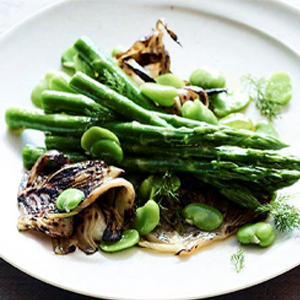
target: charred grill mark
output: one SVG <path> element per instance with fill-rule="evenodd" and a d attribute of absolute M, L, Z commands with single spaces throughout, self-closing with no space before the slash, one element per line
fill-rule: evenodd
<path fill-rule="evenodd" d="M 51 151 L 39 158 L 29 174 L 25 175 L 20 187 L 20 191 L 18 197 L 18 203 L 22 213 L 19 226 L 20 230 L 26 229 L 32 229 L 43 232 L 50 235 L 68 235 L 70 230 L 68 221 L 62 220 L 58 223 L 64 226 L 57 226 L 58 222 L 50 223 L 54 221 L 47 220 L 48 213 L 53 213 L 57 212 L 55 201 L 58 195 L 66 188 L 75 186 L 79 188 L 82 187 L 86 196 L 96 187 L 102 183 L 103 178 L 109 174 L 110 169 L 103 161 L 89 161 L 71 165 L 67 165 L 71 161 L 62 154 L 56 151 Z M 51 175 L 46 175 L 40 174 L 44 171 L 45 165 L 50 160 L 57 163 L 58 167 L 63 167 Z"/>
<path fill-rule="evenodd" d="M 59 152 L 55 150 L 51 150 L 53 151 L 49 151 L 39 158 L 33 167 L 30 173 L 29 174 L 27 181 L 27 187 L 31 186 L 36 182 L 42 181 L 40 177 L 39 181 L 38 178 L 43 172 L 47 163 L 47 162 L 52 161 L 54 162 L 60 167 L 71 162 L 66 156 Z"/>
<path fill-rule="evenodd" d="M 135 195 L 132 185 L 125 180 L 116 178 L 121 174 L 122 170 L 114 167 L 110 167 L 102 161 L 87 161 L 80 163 L 70 165 L 62 153 L 56 151 L 53 151 L 40 158 L 28 175 L 26 174 L 21 184 L 18 199 L 21 215 L 18 221 L 18 228 L 20 231 L 31 230 L 42 232 L 54 238 L 54 247 L 55 253 L 64 254 L 74 251 L 77 246 L 88 254 L 94 253 L 98 248 L 96 240 L 99 242 L 103 236 L 105 241 L 116 241 L 120 239 L 125 222 L 124 217 L 125 208 L 132 209 Z M 87 197 L 84 199 L 86 206 L 78 207 L 77 215 L 57 211 L 55 203 L 57 197 L 61 192 L 70 187 L 75 187 L 81 189 Z M 39 174 L 39 172 L 44 172 L 44 166 L 49 159 L 58 162 L 62 167 L 57 170 L 51 169 L 53 173 L 47 173 Z M 116 200 L 121 198 L 125 196 L 124 201 L 120 207 L 112 207 L 118 205 Z M 95 201 L 101 202 L 106 202 L 102 209 L 107 213 L 103 214 L 99 206 Z M 120 197 L 115 194 L 120 191 Z M 121 186 L 124 186 L 124 195 Z M 103 215 L 106 215 L 104 223 Z M 103 189 L 100 185 L 104 185 Z"/>
<path fill-rule="evenodd" d="M 102 240 L 106 242 L 111 242 L 120 240 L 122 232 L 121 231 L 121 227 L 116 217 L 117 213 L 113 208 L 106 206 L 102 208 L 102 212 L 104 216 L 105 220 L 105 222 L 107 226 L 103 234 Z"/>

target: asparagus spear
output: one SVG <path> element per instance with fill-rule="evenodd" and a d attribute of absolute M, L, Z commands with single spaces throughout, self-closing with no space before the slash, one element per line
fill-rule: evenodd
<path fill-rule="evenodd" d="M 83 116 L 73 116 L 61 114 L 52 114 L 46 115 L 40 110 L 29 110 L 14 108 L 9 108 L 6 112 L 5 117 L 6 123 L 9 128 L 14 129 L 31 129 L 54 133 L 58 134 L 80 136 L 87 130 L 90 126 L 99 124 L 101 126 L 100 120 L 95 118 Z"/>
<path fill-rule="evenodd" d="M 92 116 L 104 107 L 99 104 L 93 100 L 89 98 L 82 95 L 75 95 L 78 97 L 71 97 L 74 95 L 70 93 L 64 93 L 60 95 L 58 92 L 47 91 L 48 97 L 49 99 L 51 94 L 51 99 L 42 100 L 47 103 L 43 105 L 46 113 L 51 113 L 64 111 L 65 112 L 71 114 L 79 113 L 81 115 Z M 171 125 L 177 128 L 181 127 L 194 128 L 207 124 L 200 121 L 191 120 L 172 114 L 168 114 L 157 112 L 151 112 L 156 116 L 164 120 Z M 114 114 L 112 111 L 105 108 L 110 114 Z M 64 97 L 60 96 L 64 94 Z M 85 100 L 90 99 L 87 101 Z M 82 101 L 79 100 L 82 99 Z"/>
<path fill-rule="evenodd" d="M 75 93 L 63 93 L 65 98 L 60 97 L 59 93 L 60 89 L 55 90 L 57 93 L 49 91 L 46 92 L 54 98 L 57 94 L 57 99 L 53 100 L 47 100 L 46 107 L 46 113 L 60 112 L 63 111 L 70 114 L 74 114 L 77 112 L 83 115 L 90 116 L 94 111 L 97 112 L 100 105 L 93 100 L 89 98 L 82 95 L 77 95 L 79 96 L 74 98 L 73 102 L 71 97 Z M 173 114 L 169 114 L 157 112 L 152 111 L 152 113 L 165 121 L 176 128 L 185 127 L 189 128 L 193 128 L 201 126 L 205 126 L 206 123 L 189 119 L 184 118 Z M 82 100 L 85 103 L 80 103 L 80 96 L 83 99 L 89 99 L 89 101 Z M 106 108 L 112 115 L 114 113 Z M 58 108 L 56 108 L 56 103 L 58 104 Z M 107 86 L 110 87 L 110 85 Z"/>
<path fill-rule="evenodd" d="M 224 160 L 241 163 L 250 164 L 261 167 L 296 170 L 300 171 L 300 158 L 295 156 L 282 154 L 281 153 L 270 150 L 245 149 L 237 147 L 215 147 L 209 146 L 197 147 L 199 146 L 189 147 L 182 146 L 174 147 L 168 147 L 167 152 L 165 148 L 158 146 L 147 146 L 137 143 L 131 143 L 124 140 L 122 143 L 122 147 L 125 153 L 132 155 L 142 155 L 150 158 L 155 152 L 155 156 L 162 157 L 195 158 L 206 159 Z"/>
<path fill-rule="evenodd" d="M 189 129 L 187 128 L 164 128 L 156 126 L 144 125 L 137 122 L 125 123 L 118 122 L 110 123 L 102 123 L 106 121 L 97 118 L 81 116 L 72 116 L 60 114 L 45 115 L 40 111 L 30 111 L 22 109 L 11 108 L 6 111 L 6 124 L 13 129 L 19 129 L 23 128 L 34 129 L 52 133 L 81 136 L 86 129 L 92 126 L 102 126 L 112 131 L 123 141 L 131 142 L 149 146 L 155 145 L 164 147 L 185 146 L 218 146 L 227 145 L 254 148 L 263 149 L 280 149 L 286 146 L 285 144 L 275 138 L 256 134 L 249 131 L 238 130 L 231 128 L 225 128 L 212 125 L 208 125 L 202 128 Z"/>
<path fill-rule="evenodd" d="M 211 176 L 207 175 L 200 175 L 202 176 L 197 176 L 197 178 L 217 188 L 221 194 L 222 194 L 228 199 L 238 204 L 251 209 L 255 209 L 260 205 L 259 198 L 263 197 L 263 195 L 260 197 L 256 197 L 250 189 L 244 185 L 235 181 L 229 181 L 219 180 Z"/>
<path fill-rule="evenodd" d="M 143 95 L 138 87 L 117 65 L 113 58 L 102 51 L 90 38 L 84 36 L 77 40 L 74 46 L 83 59 L 99 74 L 101 79 L 103 83 L 115 88 L 117 92 L 122 92 L 122 95 L 127 97 L 135 103 L 140 106 L 147 109 L 156 111 L 160 110 L 153 102 Z M 113 79 L 117 84 L 110 85 Z"/>
<path fill-rule="evenodd" d="M 122 143 L 122 148 L 125 154 L 152 157 L 154 154 L 161 159 L 168 158 L 188 159 L 193 158 L 199 161 L 207 161 L 230 162 L 234 163 L 241 167 L 245 167 L 248 165 L 270 169 L 276 169 L 295 170 L 300 171 L 300 158 L 291 155 L 289 156 L 273 151 L 250 149 L 244 149 L 236 147 L 217 147 L 215 148 L 211 146 L 199 147 L 169 147 L 167 149 L 157 146 L 144 146 L 140 144 L 135 144 L 124 141 Z M 48 149 L 56 149 L 61 151 L 66 150 L 71 150 L 82 151 L 79 137 L 72 137 L 47 135 L 45 139 L 45 144 Z"/>
<path fill-rule="evenodd" d="M 264 168 L 260 167 L 239 165 L 232 162 L 212 160 L 208 161 L 175 159 L 171 158 L 154 158 L 156 159 L 133 157 L 125 157 L 120 166 L 126 170 L 155 173 L 164 173 L 168 171 L 175 172 L 186 172 L 198 175 L 202 174 L 212 176 L 215 178 L 223 180 L 230 180 L 234 179 L 259 183 L 260 182 L 271 185 L 275 188 L 290 185 L 300 178 L 300 171 L 288 170 L 283 169 L 279 170 L 271 168 Z"/>
<path fill-rule="evenodd" d="M 85 96 L 78 94 L 67 93 L 63 92 L 51 91 L 44 91 L 42 94 L 42 100 L 44 112 L 48 114 L 55 113 L 59 113 L 63 112 L 67 114 L 74 115 L 84 116 L 97 117 L 100 119 L 108 121 L 116 120 L 116 117 L 111 111 Z"/>
<path fill-rule="evenodd" d="M 124 115 L 125 117 L 129 117 L 142 123 L 162 126 L 166 127 L 166 123 L 159 116 L 141 108 L 133 103 L 125 97 L 119 95 L 110 89 L 83 74 L 78 72 L 73 77 L 70 82 L 71 87 L 109 108 Z M 262 135 L 245 130 L 237 130 L 230 127 L 213 125 L 200 122 L 201 126 L 193 128 L 193 132 L 199 137 L 201 137 L 213 145 L 238 145 L 242 147 L 250 147 L 262 149 L 280 149 L 286 146 L 286 145 L 274 137 Z M 134 122 L 132 126 L 144 132 L 150 128 L 143 125 L 139 126 Z M 118 130 L 127 130 L 130 125 L 119 124 Z M 198 138 L 195 138 L 194 145 L 200 142 Z M 193 143 L 192 138 L 189 142 Z M 187 128 L 185 132 L 189 132 Z M 136 129 L 133 133 L 137 133 Z M 132 133 L 132 128 L 129 129 Z M 155 127 L 154 130 L 158 130 Z"/>
<path fill-rule="evenodd" d="M 212 185 L 218 188 L 228 199 L 233 201 L 241 205 L 249 208 L 253 208 L 258 207 L 259 203 L 257 199 L 249 189 L 241 184 L 233 181 L 228 182 L 209 177 L 208 175 L 202 175 L 203 176 L 198 176 L 199 179 Z M 46 152 L 45 148 L 26 145 L 23 149 L 22 154 L 23 160 L 23 164 L 25 168 L 30 169 L 34 164 L 38 158 Z M 89 159 L 84 155 L 85 154 L 80 153 L 63 151 L 73 162 L 77 162 Z"/>
<path fill-rule="evenodd" d="M 80 138 L 73 137 L 69 136 L 60 136 L 50 135 L 46 135 L 45 140 L 45 144 L 47 149 L 56 149 L 56 150 L 64 152 L 64 151 L 81 152 L 83 153 L 83 150 L 81 146 Z"/>
<path fill-rule="evenodd" d="M 284 143 L 274 137 L 261 135 L 247 130 L 239 130 L 228 127 L 224 127 L 207 124 L 203 126 L 192 129 L 190 128 L 164 128 L 141 124 L 137 122 L 132 122 L 126 123 L 115 122 L 104 125 L 106 128 L 112 131 L 123 141 L 130 141 L 147 146 L 161 146 L 166 147 L 182 145 L 187 146 L 221 146 L 225 145 L 259 149 L 270 149 L 275 150 L 287 147 Z"/>
<path fill-rule="evenodd" d="M 287 156 L 274 151 L 250 149 L 244 149 L 236 147 L 217 147 L 215 148 L 211 146 L 199 147 L 168 147 L 167 150 L 158 146 L 144 146 L 140 144 L 133 144 L 124 140 L 122 143 L 122 148 L 125 153 L 131 155 L 137 155 L 149 157 L 153 156 L 154 154 L 161 159 L 169 159 L 170 157 L 183 160 L 192 158 L 196 161 L 215 161 L 225 163 L 233 163 L 241 168 L 246 168 L 250 165 L 251 169 L 254 166 L 259 168 L 272 169 L 276 169 L 295 170 L 300 171 L 300 158 L 293 156 Z M 79 137 L 70 137 L 47 135 L 45 141 L 47 148 L 62 150 L 70 149 L 82 150 Z"/>
<path fill-rule="evenodd" d="M 258 200 L 263 198 L 277 189 L 275 185 L 269 187 L 265 186 L 265 190 L 262 185 L 257 182 L 253 181 L 249 182 L 245 182 L 238 180 L 229 180 L 231 181 L 221 179 L 204 172 L 200 174 L 195 174 L 199 179 L 216 187 L 223 194 L 230 200 L 234 201 L 240 205 L 250 208 L 256 208 L 259 204 Z M 30 168 L 34 164 L 38 157 L 42 155 L 47 150 L 41 147 L 25 146 L 23 150 L 23 162 L 25 167 Z M 70 157 L 74 162 L 80 161 L 88 159 L 85 155 L 81 153 L 73 152 L 63 151 L 66 155 Z M 136 166 L 134 166 L 134 161 L 132 165 L 132 159 L 125 159 L 122 164 L 128 170 L 136 169 Z M 283 180 L 281 184 L 287 184 Z M 157 170 L 161 173 L 162 169 Z M 148 174 L 148 168 L 147 171 Z"/>
<path fill-rule="evenodd" d="M 93 99 L 97 102 L 130 120 L 135 120 L 145 124 L 150 124 L 158 126 L 166 127 L 170 127 L 167 122 L 155 115 L 151 112 L 136 104 L 127 98 L 121 95 L 104 85 L 96 81 L 91 78 L 80 72 L 77 72 L 72 78 L 70 82 L 70 86 L 79 92 Z"/>

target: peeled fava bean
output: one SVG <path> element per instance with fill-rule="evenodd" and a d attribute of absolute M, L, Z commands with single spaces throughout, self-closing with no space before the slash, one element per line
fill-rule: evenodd
<path fill-rule="evenodd" d="M 93 144 L 90 150 L 90 154 L 95 158 L 101 159 L 109 163 L 121 162 L 123 159 L 123 151 L 119 144 L 117 142 L 110 140 L 99 140 Z"/>
<path fill-rule="evenodd" d="M 253 130 L 253 124 L 251 120 L 245 115 L 241 113 L 233 113 L 219 120 L 219 122 L 220 124 L 232 127 L 236 129 Z"/>
<path fill-rule="evenodd" d="M 104 242 L 99 245 L 100 249 L 105 252 L 111 252 L 109 253 L 117 252 L 130 248 L 139 243 L 140 239 L 140 237 L 138 231 L 134 229 L 129 229 L 131 230 L 125 230 L 122 234 L 122 236 L 120 240 L 116 242 Z"/>
<path fill-rule="evenodd" d="M 49 89 L 49 82 L 50 82 L 52 78 L 56 76 L 57 72 L 51 71 L 49 72 L 47 72 L 44 78 L 40 80 L 40 82 L 36 85 L 32 91 L 31 96 L 32 103 L 37 107 L 39 108 L 43 108 L 42 101 L 42 94 L 44 91 Z"/>
<path fill-rule="evenodd" d="M 110 140 L 115 142 L 120 145 L 119 139 L 118 138 L 115 134 L 108 130 L 104 128 L 96 126 L 94 126 L 90 128 L 82 135 L 81 140 L 81 146 L 84 150 L 89 152 L 94 143 L 101 140 Z"/>
<path fill-rule="evenodd" d="M 159 76 L 155 78 L 156 83 L 157 83 L 164 86 L 170 86 L 176 88 L 181 88 L 185 86 L 185 84 L 179 77 L 175 75 L 170 73 L 171 74 L 164 74 Z"/>
<path fill-rule="evenodd" d="M 269 121 L 262 121 L 258 122 L 255 126 L 255 131 L 262 134 L 273 136 L 277 138 L 279 138 L 279 134 L 273 125 L 268 122 Z"/>
<path fill-rule="evenodd" d="M 185 219 L 186 222 L 196 227 L 201 230 L 207 231 L 211 231 L 215 230 L 219 227 L 220 227 L 223 221 L 223 216 L 221 212 L 217 209 L 209 205 L 202 203 L 192 203 L 188 205 L 182 210 L 182 214 Z"/>
<path fill-rule="evenodd" d="M 137 208 L 136 212 L 136 216 L 133 223 L 133 227 L 141 234 L 139 235 L 147 235 L 154 230 L 157 225 L 159 224 L 160 218 L 160 210 L 158 204 L 153 200 L 148 200 L 144 206 Z"/>
<path fill-rule="evenodd" d="M 166 86 L 155 83 L 146 83 L 140 86 L 140 88 L 142 93 L 148 97 L 148 98 L 162 106 L 169 107 L 173 106 L 174 104 L 174 98 L 178 96 L 178 92 L 177 89 L 171 86 Z"/>
<path fill-rule="evenodd" d="M 195 70 L 190 76 L 190 84 L 193 85 L 201 87 L 204 89 L 221 88 L 225 87 L 226 83 L 226 80 L 222 73 L 218 70 L 212 67 L 205 66 Z"/>
<path fill-rule="evenodd" d="M 252 99 L 246 93 L 238 92 L 233 92 L 235 93 L 229 92 L 223 92 L 212 96 L 210 103 L 210 105 L 213 111 L 217 116 L 221 118 L 226 116 L 232 113 L 238 112 L 246 108 Z"/>
<path fill-rule="evenodd" d="M 275 73 L 269 78 L 268 83 L 266 89 L 266 98 L 273 102 L 277 103 L 281 105 L 285 105 L 291 100 L 292 96 L 292 84 L 291 79 L 289 74 L 285 72 L 279 72 Z"/>
<path fill-rule="evenodd" d="M 261 247 L 268 247 L 274 243 L 275 237 L 275 231 L 274 229 L 269 223 L 265 222 L 257 222 L 259 223 L 245 225 L 239 229 L 237 233 L 237 237 L 238 241 L 242 244 L 255 244 L 260 246 Z"/>
<path fill-rule="evenodd" d="M 64 190 L 58 197 L 56 200 L 56 206 L 60 211 L 64 211 L 69 212 L 74 209 L 81 203 L 85 196 L 84 192 L 78 189 L 74 188 L 71 188 Z"/>
<path fill-rule="evenodd" d="M 217 125 L 218 121 L 216 117 L 211 110 L 204 105 L 199 99 L 192 101 L 190 100 L 185 102 L 182 107 L 182 116 L 185 118 L 193 120 L 202 121 L 207 123 Z"/>

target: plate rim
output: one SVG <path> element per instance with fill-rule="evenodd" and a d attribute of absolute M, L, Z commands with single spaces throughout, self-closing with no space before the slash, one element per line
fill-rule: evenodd
<path fill-rule="evenodd" d="M 61 285 L 55 281 L 41 277 L 28 269 L 26 269 L 16 263 L 4 255 L 3 254 L 0 248 L 0 258 L 18 270 L 42 282 L 47 284 L 61 289 L 67 291 L 86 296 L 98 298 L 102 298 L 124 300 L 129 300 L 132 298 L 124 297 L 114 297 L 107 295 L 102 295 L 96 294 L 92 292 L 85 291 L 72 287 Z M 284 274 L 300 266 L 300 257 L 297 263 L 291 263 L 285 268 L 283 268 L 279 271 L 273 274 L 262 279 L 259 279 L 250 283 L 245 284 L 238 287 L 234 287 L 230 288 L 217 292 L 208 293 L 204 295 L 200 296 L 189 297 L 188 299 L 205 299 L 210 297 L 214 297 L 218 296 L 225 295 L 247 289 L 258 285 L 266 282 Z M 6 39 L 25 24 L 29 22 L 37 16 L 62 5 L 66 3 L 78 2 L 75 0 L 55 0 L 51 3 L 49 3 L 33 12 L 22 18 L 5 29 L 0 35 L 0 42 L 2 42 Z M 282 0 L 273 0 L 275 3 L 283 5 L 289 8 L 290 10 L 295 11 L 300 15 L 300 6 L 298 7 L 295 6 Z M 188 298 L 182 297 L 176 298 L 172 297 L 173 300 L 184 300 Z M 146 300 L 156 300 L 159 298 L 143 298 Z M 255 0 L 250 0 L 251 2 L 255 2 Z M 231 236 L 227 241 L 232 238 Z M 170 299 L 172 298 L 163 298 L 166 299 Z"/>

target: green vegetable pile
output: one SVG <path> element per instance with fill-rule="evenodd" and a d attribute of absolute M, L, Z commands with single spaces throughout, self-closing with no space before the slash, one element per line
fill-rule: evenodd
<path fill-rule="evenodd" d="M 61 57 L 63 67 L 69 69 L 69 74 L 73 72 L 72 77 L 61 71 L 47 73 L 31 94 L 33 104 L 39 109 L 33 110 L 11 108 L 6 111 L 6 124 L 12 130 L 33 129 L 45 132 L 45 147 L 25 146 L 23 150 L 23 160 L 25 168 L 31 168 L 37 159 L 49 149 L 55 149 L 63 152 L 75 162 L 91 159 L 102 159 L 111 164 L 116 165 L 131 173 L 153 174 L 143 181 L 139 190 L 142 203 L 136 211 L 133 229 L 125 231 L 120 241 L 116 244 L 100 244 L 102 251 L 112 252 L 122 250 L 139 242 L 139 235 L 148 235 L 160 222 L 160 204 L 158 199 L 163 195 L 176 199 L 176 192 L 180 185 L 180 180 L 173 174 L 171 187 L 163 190 L 160 186 L 164 174 L 190 173 L 200 180 L 215 187 L 228 199 L 250 209 L 262 208 L 261 201 L 270 200 L 276 191 L 293 184 L 300 179 L 300 158 L 286 155 L 279 151 L 288 146 L 278 138 L 278 134 L 270 122 L 263 121 L 256 124 L 240 112 L 248 106 L 251 98 L 255 100 L 256 105 L 270 121 L 274 118 L 280 107 L 287 104 L 291 98 L 291 84 L 289 76 L 285 73 L 274 74 L 265 85 L 262 91 L 262 85 L 249 76 L 245 80 L 256 86 L 256 95 L 251 97 L 239 92 L 234 93 L 226 90 L 226 79 L 222 73 L 209 67 L 198 68 L 191 75 L 188 83 L 171 73 L 161 75 L 154 79 L 146 75 L 150 82 L 146 82 L 140 86 L 136 85 L 119 66 L 115 58 L 105 53 L 89 37 L 82 37 L 69 49 Z M 222 212 L 205 204 L 190 203 L 180 213 L 185 222 L 205 231 L 213 231 L 221 225 L 223 220 Z M 274 240 L 275 234 L 265 240 L 264 233 L 271 229 L 259 224 L 249 226 L 240 231 L 238 238 L 243 243 L 255 243 L 265 247 L 270 245 Z M 69 190 L 58 198 L 57 207 L 61 210 L 73 210 L 83 197 L 75 190 Z M 174 107 L 177 99 L 181 99 L 182 93 L 196 93 L 196 99 L 185 99 L 180 106 L 180 114 L 168 113 L 168 109 Z M 116 56 L 122 50 L 115 50 L 112 55 Z"/>
<path fill-rule="evenodd" d="M 64 72 L 55 72 L 47 73 L 44 79 L 37 85 L 32 94 L 32 101 L 41 110 L 27 110 L 16 108 L 9 108 L 6 113 L 6 122 L 9 128 L 16 130 L 29 128 L 44 131 L 46 135 L 45 140 L 46 149 L 56 149 L 62 151 L 76 161 L 90 157 L 103 159 L 115 164 L 131 172 L 146 172 L 150 173 L 181 172 L 191 173 L 201 180 L 214 186 L 229 199 L 249 208 L 257 208 L 261 201 L 277 190 L 295 183 L 300 177 L 300 161 L 297 157 L 283 155 L 278 150 L 288 146 L 273 135 L 261 133 L 264 129 L 270 134 L 270 126 L 257 124 L 258 131 L 247 130 L 254 126 L 243 116 L 232 112 L 244 108 L 247 103 L 243 100 L 243 104 L 235 99 L 232 94 L 218 93 L 211 96 L 212 111 L 199 100 L 185 102 L 182 107 L 182 116 L 166 113 L 163 108 L 170 105 L 179 92 L 174 86 L 182 86 L 179 77 L 163 75 L 156 81 L 161 83 L 146 83 L 140 88 L 126 75 L 113 58 L 102 51 L 96 44 L 87 37 L 82 37 L 62 55 L 62 64 L 76 73 L 70 78 Z M 226 81 L 221 73 L 210 68 L 202 68 L 191 73 L 190 83 L 205 88 L 224 88 Z M 42 153 L 43 149 L 26 146 L 23 151 L 24 164 L 28 169 Z M 280 88 L 276 84 L 276 95 L 280 94 Z M 216 115 L 223 117 L 218 121 Z M 273 76 L 272 81 L 279 79 Z"/>

